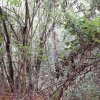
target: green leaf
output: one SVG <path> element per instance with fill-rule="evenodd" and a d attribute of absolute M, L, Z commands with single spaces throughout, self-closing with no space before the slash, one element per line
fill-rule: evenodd
<path fill-rule="evenodd" d="M 66 47 L 68 48 L 64 48 L 65 52 L 66 51 L 70 48 Z"/>
<path fill-rule="evenodd" d="M 95 26 L 100 28 L 100 17 L 96 17 L 92 22 L 92 24 L 96 25 Z"/>
<path fill-rule="evenodd" d="M 4 50 L 5 49 L 1 49 L 0 47 L 0 54 L 3 54 Z"/>
<path fill-rule="evenodd" d="M 3 36 L 0 35 L 0 43 L 2 43 L 4 41 Z"/>
<path fill-rule="evenodd" d="M 96 54 L 97 57 L 100 57 L 100 54 Z"/>
<path fill-rule="evenodd" d="M 46 49 L 44 48 L 39 48 L 39 51 L 44 51 Z"/>
<path fill-rule="evenodd" d="M 42 61 L 47 61 L 48 57 L 44 55 L 42 57 Z"/>
<path fill-rule="evenodd" d="M 98 43 L 100 43 L 100 39 L 96 38 L 93 38 L 94 41 Z"/>
<path fill-rule="evenodd" d="M 10 3 L 15 6 L 20 6 L 21 4 L 21 0 L 10 0 Z"/>
<path fill-rule="evenodd" d="M 64 59 L 65 53 L 61 53 L 60 56 L 61 60 L 63 57 Z"/>
<path fill-rule="evenodd" d="M 70 44 L 70 42 L 66 42 L 66 45 L 69 46 Z"/>
<path fill-rule="evenodd" d="M 0 19 L 3 20 L 1 19 L 5 19 L 5 15 L 0 15 Z"/>

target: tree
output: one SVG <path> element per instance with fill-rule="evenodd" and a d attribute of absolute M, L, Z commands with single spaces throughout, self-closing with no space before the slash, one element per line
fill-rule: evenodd
<path fill-rule="evenodd" d="M 44 96 L 51 99 L 60 100 L 61 98 L 68 97 L 68 95 L 66 96 L 66 92 L 71 93 L 69 88 L 74 89 L 78 91 L 78 87 L 84 87 L 85 82 L 84 82 L 90 73 L 92 75 L 97 74 L 100 68 L 99 67 L 100 58 L 99 57 L 100 35 L 99 37 L 100 31 L 100 17 L 98 16 L 99 8 L 99 1 L 91 1 L 87 0 L 83 2 L 78 0 L 50 0 L 52 1 L 47 0 L 41 1 L 43 0 L 33 0 L 35 1 L 29 0 L 9 0 L 7 1 L 3 1 L 7 6 L 6 7 L 2 4 L 0 7 L 0 20 L 1 24 L 0 37 L 3 37 L 0 42 L 3 46 L 4 51 L 0 60 L 3 64 L 0 71 L 4 76 L 6 86 L 9 83 L 8 89 L 9 87 L 13 94 L 21 92 L 20 93 L 25 95 L 28 93 L 30 94 L 34 92 L 33 95 L 37 94 L 41 96 L 40 94 L 47 94 Z M 99 81 L 95 82 L 93 76 L 90 77 L 93 79 L 93 87 Z M 72 39 L 68 40 L 67 35 L 75 37 Z M 58 30 L 56 29 L 63 30 L 61 34 Z M 5 70 L 3 72 L 2 68 Z M 82 92 L 86 90 L 82 90 Z M 76 93 L 74 97 L 77 95 Z"/>

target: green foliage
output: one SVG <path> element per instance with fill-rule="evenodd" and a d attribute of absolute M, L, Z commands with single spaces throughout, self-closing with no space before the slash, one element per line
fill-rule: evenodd
<path fill-rule="evenodd" d="M 5 16 L 4 15 L 0 15 L 0 20 L 5 19 Z"/>
<path fill-rule="evenodd" d="M 3 40 L 4 42 L 3 36 L 0 35 L 0 44 L 2 44 Z"/>
<path fill-rule="evenodd" d="M 43 55 L 41 60 L 43 61 L 47 61 L 48 57 L 44 55 Z"/>
<path fill-rule="evenodd" d="M 56 92 L 51 95 L 50 99 L 53 100 L 58 100 L 59 94 L 60 96 L 61 88 L 59 88 Z"/>
<path fill-rule="evenodd" d="M 79 42 L 76 38 L 75 40 L 68 42 L 66 42 L 66 48 L 64 50 L 66 51 L 70 49 L 73 50 L 78 50 L 79 48 L 78 49 Z"/>
<path fill-rule="evenodd" d="M 12 5 L 16 6 L 20 6 L 21 4 L 21 0 L 9 0 L 11 4 Z"/>
<path fill-rule="evenodd" d="M 18 47 L 20 51 L 15 51 L 14 54 L 15 52 L 15 56 L 24 55 L 22 56 L 27 57 L 31 55 L 32 55 L 32 51 L 30 47 L 28 46 L 22 46 L 24 45 L 20 43 L 20 44 L 13 43 L 12 45 L 14 46 L 12 47 L 17 49 Z"/>
<path fill-rule="evenodd" d="M 43 61 L 47 61 L 48 59 L 49 58 L 45 55 L 39 55 L 39 60 Z"/>
<path fill-rule="evenodd" d="M 63 59 L 65 55 L 65 53 L 66 52 L 62 51 L 59 56 L 61 60 L 62 59 Z"/>
<path fill-rule="evenodd" d="M 100 17 L 97 17 L 93 19 L 89 19 L 85 17 L 81 17 L 77 18 L 77 16 L 75 19 L 75 15 L 68 14 L 68 16 L 65 24 L 63 25 L 65 25 L 65 29 L 69 31 L 72 35 L 77 35 L 78 37 L 79 34 L 83 35 L 83 39 L 85 40 L 92 41 L 90 40 L 100 43 Z"/>
<path fill-rule="evenodd" d="M 65 29 L 68 29 L 72 27 L 72 23 L 73 25 L 75 21 L 75 18 L 73 17 L 76 17 L 71 14 L 69 13 L 68 12 L 67 17 L 65 24 Z"/>
<path fill-rule="evenodd" d="M 95 55 L 97 56 L 95 57 L 100 57 L 100 53 Z"/>
<path fill-rule="evenodd" d="M 1 46 L 4 41 L 3 37 L 0 32 L 0 54 L 3 54 L 4 50 Z"/>
<path fill-rule="evenodd" d="M 39 48 L 39 50 L 40 52 L 45 50 L 45 48 Z"/>
<path fill-rule="evenodd" d="M 1 49 L 0 47 L 0 55 L 4 53 L 4 49 Z"/>

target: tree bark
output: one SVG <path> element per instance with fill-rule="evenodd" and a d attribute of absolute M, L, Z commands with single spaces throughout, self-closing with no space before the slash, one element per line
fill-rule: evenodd
<path fill-rule="evenodd" d="M 7 28 L 6 21 L 5 23 L 5 18 L 2 18 L 2 23 L 4 30 L 4 34 L 6 45 L 6 49 L 8 61 L 8 65 L 9 63 L 8 68 L 9 77 L 8 81 L 10 85 L 11 90 L 13 93 L 14 80 L 14 74 L 12 62 L 12 59 L 10 47 L 10 39 L 9 34 Z M 0 6 L 0 12 L 1 16 L 5 17 L 7 16 L 4 16 L 3 12 Z"/>

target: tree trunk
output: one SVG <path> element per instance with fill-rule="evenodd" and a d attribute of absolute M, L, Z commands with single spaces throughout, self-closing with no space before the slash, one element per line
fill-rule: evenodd
<path fill-rule="evenodd" d="M 9 76 L 8 81 L 12 92 L 13 92 L 14 80 L 14 74 L 12 62 L 12 59 L 10 47 L 10 39 L 9 34 L 7 28 L 7 26 L 5 22 L 5 18 L 2 18 L 2 23 L 4 30 L 4 36 L 6 44 L 6 49 L 8 61 L 9 66 L 8 64 L 8 70 Z M 3 12 L 0 6 L 0 12 L 1 16 L 4 16 Z M 5 15 L 5 17 L 6 17 L 6 16 Z"/>

